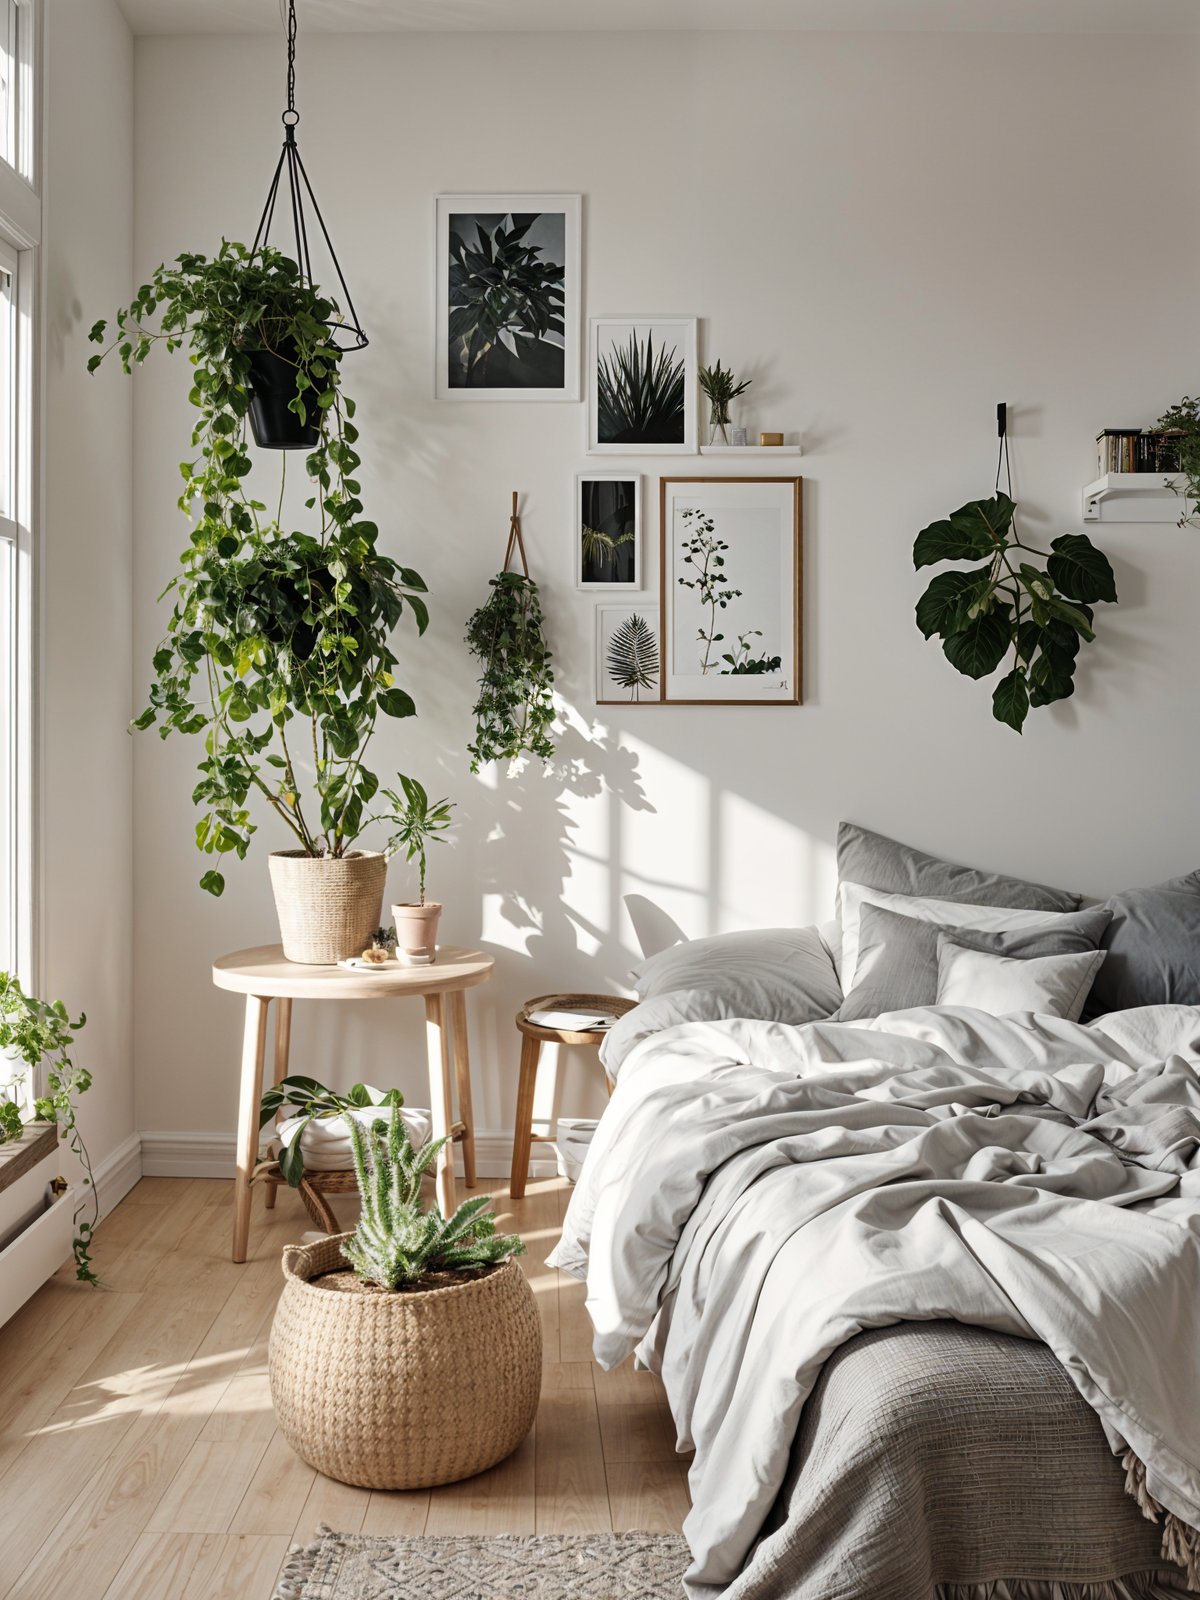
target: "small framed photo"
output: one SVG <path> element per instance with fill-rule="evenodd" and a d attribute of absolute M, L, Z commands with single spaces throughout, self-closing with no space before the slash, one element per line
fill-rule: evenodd
<path fill-rule="evenodd" d="M 611 316 L 591 318 L 589 326 L 588 384 L 588 452 L 594 454 L 674 454 L 697 452 L 697 320 L 693 317 L 665 316 Z"/>
<path fill-rule="evenodd" d="M 578 401 L 580 397 L 580 264 L 581 200 L 579 195 L 477 194 L 436 197 L 436 299 L 435 394 L 440 399 L 492 401 Z"/>
<path fill-rule="evenodd" d="M 661 651 L 664 701 L 678 704 L 801 704 L 802 644 L 802 480 L 798 477 L 660 479 Z"/>
<path fill-rule="evenodd" d="M 596 608 L 595 629 L 595 664 L 596 704 L 601 705 L 660 703 L 661 694 L 659 605 L 644 606 L 630 603 L 621 605 L 601 605 Z"/>
<path fill-rule="evenodd" d="M 591 590 L 638 590 L 641 586 L 641 475 L 635 474 L 578 474 L 575 481 L 574 524 L 576 587 Z"/>

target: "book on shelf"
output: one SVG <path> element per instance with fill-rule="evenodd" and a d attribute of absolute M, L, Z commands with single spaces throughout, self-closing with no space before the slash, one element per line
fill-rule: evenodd
<path fill-rule="evenodd" d="M 1170 431 L 1122 428 L 1104 429 L 1097 437 L 1097 476 L 1103 476 L 1110 473 L 1167 473 L 1179 470 L 1179 455 L 1178 436 Z"/>

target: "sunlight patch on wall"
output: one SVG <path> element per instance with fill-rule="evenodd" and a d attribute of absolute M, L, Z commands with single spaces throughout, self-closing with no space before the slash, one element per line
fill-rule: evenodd
<path fill-rule="evenodd" d="M 836 885 L 836 853 L 832 844 L 811 837 L 802 829 L 738 795 L 722 791 L 717 800 L 718 836 L 715 864 L 718 901 L 717 914 L 721 930 L 750 927 L 790 927 L 825 921 L 833 914 Z"/>

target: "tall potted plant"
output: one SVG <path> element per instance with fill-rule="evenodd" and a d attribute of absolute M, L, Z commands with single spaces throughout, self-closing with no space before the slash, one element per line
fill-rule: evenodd
<path fill-rule="evenodd" d="M 173 352 L 186 344 L 193 370 L 190 397 L 199 414 L 192 436 L 193 453 L 179 465 L 185 487 L 179 504 L 194 526 L 165 594 L 173 600 L 166 636 L 155 653 L 149 701 L 134 727 L 203 737 L 203 754 L 193 798 L 202 813 L 194 831 L 198 848 L 210 857 L 245 856 L 254 829 L 251 796 L 266 802 L 294 842 L 269 860 L 285 954 L 290 960 L 325 964 L 362 951 L 380 920 L 387 857 L 356 846 L 380 782 L 363 760 L 379 718 L 415 715 L 414 699 L 396 683 L 390 636 L 406 610 L 424 633 L 428 619 L 421 576 L 377 550 L 378 527 L 365 517 L 360 493 L 354 401 L 341 391 L 340 357 L 328 323 L 336 307 L 279 251 L 224 242 L 214 259 L 187 253 L 155 273 L 118 317 L 115 336 L 88 363 L 93 372 L 111 352 L 130 373 L 158 342 Z M 265 350 L 285 365 L 294 391 L 283 407 L 313 438 L 305 460 L 313 531 L 285 528 L 281 522 L 286 455 L 269 505 L 252 491 L 247 427 L 266 406 L 258 358 Z M 219 896 L 225 876 L 215 864 L 201 878 L 202 888 Z M 109 333 L 101 320 L 90 338 L 104 346 Z"/>

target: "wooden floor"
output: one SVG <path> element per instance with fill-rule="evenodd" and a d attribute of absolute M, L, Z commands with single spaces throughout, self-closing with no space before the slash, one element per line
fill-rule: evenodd
<path fill-rule="evenodd" d="M 541 1265 L 558 1235 L 568 1190 L 558 1181 L 535 1182 L 517 1203 L 496 1183 L 497 1211 L 512 1213 L 530 1251 L 523 1260 L 541 1312 L 545 1349 L 542 1399 L 533 1433 L 508 1461 L 473 1480 L 431 1491 L 393 1494 L 352 1489 L 317 1475 L 294 1455 L 275 1428 L 266 1372 L 267 1337 L 281 1280 L 280 1251 L 311 1226 L 296 1196 L 284 1189 L 273 1214 L 256 1197 L 250 1259 L 240 1267 L 230 1263 L 231 1183 L 205 1180 L 144 1179 L 100 1227 L 95 1254 L 106 1291 L 79 1286 L 65 1267 L 0 1332 L 0 1596 L 8 1600 L 268 1600 L 289 1545 L 311 1539 L 317 1524 L 370 1533 L 677 1531 L 687 1510 L 686 1465 L 677 1455 L 660 1384 L 628 1367 L 606 1375 L 592 1362 L 582 1286 Z"/>

